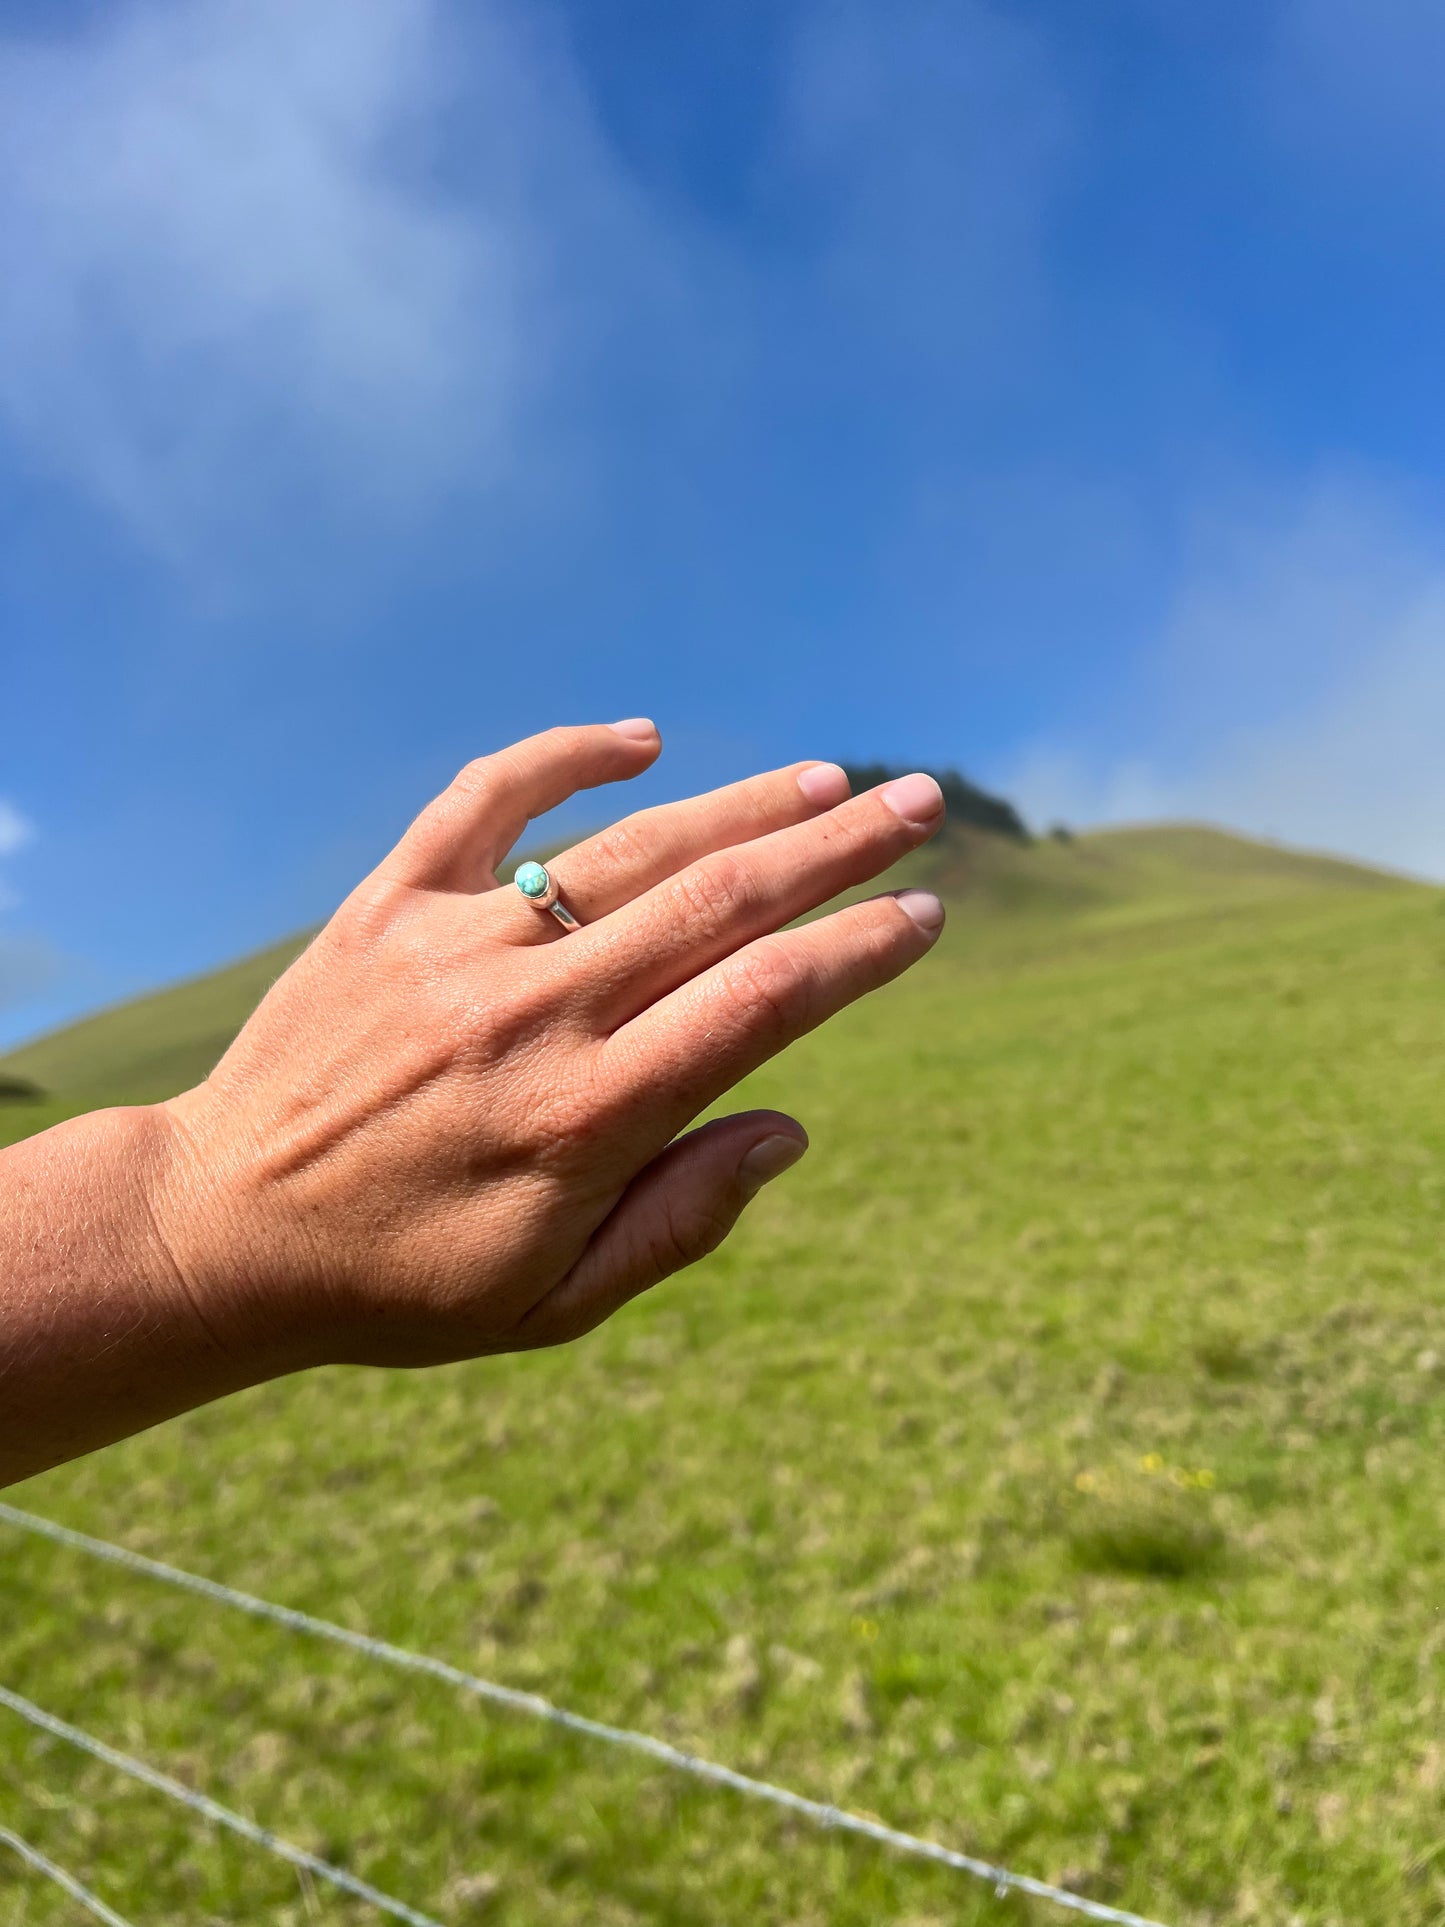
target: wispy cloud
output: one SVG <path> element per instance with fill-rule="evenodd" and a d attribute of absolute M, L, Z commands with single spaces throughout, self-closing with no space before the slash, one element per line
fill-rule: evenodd
<path fill-rule="evenodd" d="M 31 841 L 34 833 L 31 825 L 11 803 L 0 796 L 0 861 L 13 854 Z M 0 912 L 13 908 L 20 899 L 0 873 Z"/>
<path fill-rule="evenodd" d="M 417 150 L 420 123 L 443 89 L 444 66 L 425 0 L 321 1 L 300 8 L 279 0 L 207 0 L 206 5 L 133 4 L 103 15 L 76 37 L 0 46 L 0 223 L 8 265 L 0 290 L 0 411 L 35 463 L 81 483 L 163 549 L 182 545 L 208 524 L 248 513 L 292 476 L 287 492 L 301 502 L 321 477 L 379 499 L 437 472 L 453 454 L 455 410 L 481 421 L 483 441 L 503 435 L 515 373 L 519 265 L 504 234 L 487 243 L 427 185 Z"/>
<path fill-rule="evenodd" d="M 652 199 L 607 138 L 555 13 L 509 0 L 307 0 L 122 0 L 78 30 L 0 40 L 0 421 L 32 465 L 79 487 L 125 520 L 153 550 L 208 565 L 256 527 L 323 526 L 329 516 L 425 509 L 449 486 L 560 489 L 609 434 L 635 445 L 639 409 L 682 416 L 709 405 L 770 333 L 810 340 L 827 368 L 853 356 L 875 371 L 929 357 L 953 387 L 993 382 L 1039 308 L 1039 203 L 1058 181 L 1068 113 L 1044 42 L 991 5 L 909 0 L 886 19 L 866 7 L 803 7 L 780 55 L 775 114 L 758 134 L 757 211 L 779 192 L 791 227 L 786 248 L 752 257 L 678 192 Z M 619 425 L 606 395 L 630 397 L 633 415 Z"/>
<path fill-rule="evenodd" d="M 1166 817 L 1203 818 L 1445 879 L 1445 762 L 1438 749 L 1445 732 L 1445 551 L 1406 507 L 1375 487 L 1325 480 L 1269 515 L 1257 500 L 1213 520 L 1212 532 L 1181 588 L 1160 640 L 1119 702 L 1130 711 L 1130 733 L 1152 745 L 1147 758 L 1092 753 L 1063 735 L 1027 747 L 1002 777 L 1037 819 L 1092 823 Z"/>
<path fill-rule="evenodd" d="M 492 0 L 462 11 L 424 0 L 192 0 L 127 0 L 73 34 L 0 41 L 0 420 L 33 465 L 78 486 L 120 516 L 153 548 L 177 558 L 297 518 L 314 530 L 332 516 L 423 509 L 453 481 L 516 483 L 532 457 L 531 410 L 580 335 L 602 326 L 619 275 L 646 276 L 647 219 L 600 138 L 548 17 Z"/>
<path fill-rule="evenodd" d="M 0 797 L 0 857 L 8 856 L 31 840 L 34 833 L 31 825 L 12 804 Z"/>

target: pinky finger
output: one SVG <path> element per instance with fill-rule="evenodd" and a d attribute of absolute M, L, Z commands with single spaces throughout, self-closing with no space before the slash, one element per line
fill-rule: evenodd
<path fill-rule="evenodd" d="M 657 1128 L 674 1131 L 776 1053 L 867 993 L 897 978 L 931 949 L 943 926 L 943 904 L 928 891 L 908 889 L 862 902 L 801 926 L 759 939 L 653 1005 L 614 1034 L 605 1048 L 623 1085 L 663 1106 Z"/>

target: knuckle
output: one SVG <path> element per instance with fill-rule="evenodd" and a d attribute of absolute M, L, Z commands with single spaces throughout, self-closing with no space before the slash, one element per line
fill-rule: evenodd
<path fill-rule="evenodd" d="M 770 1021 L 781 1027 L 788 1021 L 803 983 L 802 971 L 784 950 L 768 948 L 738 954 L 724 968 L 722 980 L 728 998 L 749 1022 Z"/>
<path fill-rule="evenodd" d="M 589 732 L 583 725 L 554 725 L 542 733 L 537 740 L 537 748 L 545 760 L 574 760 L 585 751 Z"/>
<path fill-rule="evenodd" d="M 567 1081 L 559 1088 L 555 1083 L 531 1105 L 522 1129 L 537 1160 L 543 1165 L 556 1164 L 575 1169 L 580 1163 L 585 1166 L 614 1143 L 617 1122 L 615 1103 L 609 1103 L 597 1080 L 579 1062 L 580 1052 L 570 1060 Z"/>
<path fill-rule="evenodd" d="M 746 865 L 734 855 L 723 853 L 683 873 L 676 879 L 674 890 L 679 910 L 693 930 L 704 939 L 716 941 L 726 935 L 749 907 L 754 894 L 751 878 Z"/>
<path fill-rule="evenodd" d="M 310 947 L 328 969 L 359 973 L 348 981 L 383 986 L 384 995 L 409 994 L 428 977 L 432 941 L 429 920 L 420 912 L 415 898 L 384 879 L 373 878 L 351 893 Z"/>
<path fill-rule="evenodd" d="M 608 870 L 628 874 L 634 873 L 650 861 L 650 847 L 643 828 L 645 817 L 635 816 L 615 823 L 596 838 L 595 849 L 600 861 Z"/>
<path fill-rule="evenodd" d="M 864 947 L 872 964 L 879 969 L 890 965 L 898 953 L 901 939 L 916 937 L 916 929 L 906 912 L 902 912 L 895 906 L 890 906 L 892 913 L 870 922 L 865 933 Z"/>
<path fill-rule="evenodd" d="M 354 888 L 332 916 L 320 937 L 329 947 L 350 953 L 370 949 L 385 939 L 400 918 L 404 917 L 408 901 L 407 893 L 387 875 L 375 873 Z"/>
<path fill-rule="evenodd" d="M 454 973 L 454 997 L 471 1040 L 477 1065 L 490 1071 L 505 1067 L 508 1073 L 524 1084 L 543 1074 L 538 1061 L 556 1041 L 557 1025 L 554 1004 L 545 986 L 523 979 L 508 982 L 502 995 L 482 991 L 470 982 L 464 966 Z"/>
<path fill-rule="evenodd" d="M 474 760 L 463 767 L 448 786 L 421 811 L 408 832 L 406 842 L 413 850 L 439 857 L 444 855 L 459 830 L 488 811 L 494 804 L 497 786 L 493 759 L 483 757 Z"/>
<path fill-rule="evenodd" d="M 447 791 L 449 797 L 466 802 L 485 800 L 492 794 L 495 783 L 495 760 L 491 757 L 479 757 L 470 761 L 460 770 Z"/>
<path fill-rule="evenodd" d="M 549 1097 L 534 1105 L 525 1129 L 544 1163 L 553 1159 L 569 1162 L 596 1140 L 599 1135 L 594 1114 L 582 1097 L 570 1094 L 557 1094 Z"/>
<path fill-rule="evenodd" d="M 664 1212 L 654 1253 L 661 1275 L 666 1276 L 698 1262 L 720 1246 L 732 1228 L 736 1216 L 722 1199 L 714 1197 L 703 1204 L 695 1202 L 685 1210 L 671 1204 Z"/>

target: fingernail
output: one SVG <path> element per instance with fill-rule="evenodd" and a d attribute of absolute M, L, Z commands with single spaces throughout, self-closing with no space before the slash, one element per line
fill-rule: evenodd
<path fill-rule="evenodd" d="M 939 815 L 943 807 L 943 796 L 938 783 L 929 775 L 919 772 L 902 777 L 884 785 L 880 792 L 883 801 L 902 819 L 919 826 L 929 823 Z"/>
<path fill-rule="evenodd" d="M 816 763 L 801 771 L 797 777 L 799 789 L 809 801 L 820 807 L 832 807 L 847 799 L 850 794 L 849 780 L 842 768 L 833 763 Z"/>
<path fill-rule="evenodd" d="M 755 1144 L 742 1159 L 737 1172 L 750 1195 L 794 1165 L 804 1154 L 807 1148 L 806 1141 L 790 1134 L 774 1134 Z"/>
<path fill-rule="evenodd" d="M 936 935 L 942 928 L 945 918 L 944 906 L 938 897 L 930 892 L 918 889 L 906 889 L 895 893 L 895 900 L 920 928 L 931 935 Z"/>
<path fill-rule="evenodd" d="M 630 740 L 639 741 L 650 741 L 656 738 L 658 733 L 655 723 L 649 718 L 631 718 L 616 722 L 609 725 L 614 732 Z"/>

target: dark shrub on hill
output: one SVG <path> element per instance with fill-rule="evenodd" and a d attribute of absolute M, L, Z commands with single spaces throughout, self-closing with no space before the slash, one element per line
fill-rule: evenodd
<path fill-rule="evenodd" d="M 955 770 L 931 771 L 942 789 L 950 820 L 1022 842 L 1032 841 L 1026 823 L 1012 804 L 983 790 Z M 855 794 L 908 772 L 913 766 L 894 766 L 881 764 L 843 765 Z"/>
<path fill-rule="evenodd" d="M 0 1072 L 0 1103 L 15 1102 L 38 1102 L 44 1097 L 44 1093 L 39 1086 L 26 1079 L 7 1073 Z"/>

